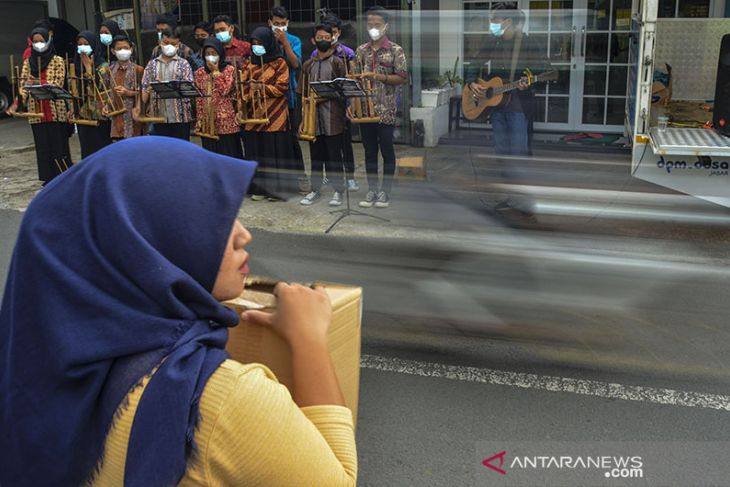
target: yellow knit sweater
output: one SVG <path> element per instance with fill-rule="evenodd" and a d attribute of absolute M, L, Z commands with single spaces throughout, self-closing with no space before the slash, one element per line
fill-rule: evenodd
<path fill-rule="evenodd" d="M 356 485 L 357 461 L 352 412 L 344 406 L 325 405 L 300 408 L 293 401 L 287 388 L 279 383 L 268 368 L 259 364 L 241 364 L 232 360 L 226 360 L 209 379 L 202 395 L 200 405 L 200 422 L 195 437 L 198 450 L 179 486 L 257 486 L 274 487 L 285 486 L 320 487 Z M 107 438 L 102 466 L 92 486 L 122 486 L 129 437 L 137 406 L 148 380 L 130 394 L 128 406 L 114 423 Z"/>

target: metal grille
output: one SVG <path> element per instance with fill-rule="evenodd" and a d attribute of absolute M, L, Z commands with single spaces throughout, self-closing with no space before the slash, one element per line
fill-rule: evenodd
<path fill-rule="evenodd" d="M 106 0 L 102 5 L 105 12 L 120 9 L 128 9 L 133 8 L 133 4 L 132 0 Z"/>
<path fill-rule="evenodd" d="M 231 17 L 235 23 L 239 23 L 238 15 L 237 2 L 234 0 L 208 0 L 209 16 L 208 20 L 212 21 L 217 15 L 227 15 Z"/>
<path fill-rule="evenodd" d="M 669 128 L 662 131 L 655 128 L 651 128 L 650 133 L 653 144 L 657 152 L 664 155 L 670 155 L 677 154 L 682 155 L 687 154 L 715 156 L 727 156 L 730 152 L 730 138 L 723 137 L 713 130 L 690 128 Z"/>
<path fill-rule="evenodd" d="M 245 0 L 245 18 L 248 32 L 252 31 L 255 27 L 266 23 L 268 19 L 270 11 L 274 4 L 274 0 Z"/>
<path fill-rule="evenodd" d="M 351 21 L 357 18 L 356 2 L 353 0 L 320 0 L 320 4 L 321 8 L 325 8 L 335 13 L 344 21 Z"/>
<path fill-rule="evenodd" d="M 289 15 L 291 21 L 296 23 L 301 22 L 314 22 L 316 17 L 314 0 L 282 0 L 281 5 L 285 7 Z"/>
<path fill-rule="evenodd" d="M 203 19 L 202 3 L 198 0 L 181 0 L 180 5 L 179 21 L 180 25 L 194 25 Z"/>

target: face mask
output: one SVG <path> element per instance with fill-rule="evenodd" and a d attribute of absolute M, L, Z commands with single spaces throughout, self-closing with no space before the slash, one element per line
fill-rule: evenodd
<path fill-rule="evenodd" d="M 316 42 L 316 46 L 319 51 L 324 53 L 328 51 L 332 46 L 332 41 L 321 40 Z"/>
<path fill-rule="evenodd" d="M 230 32 L 226 31 L 221 31 L 223 32 L 216 33 L 216 37 L 223 43 L 227 43 L 231 41 L 231 36 Z"/>
<path fill-rule="evenodd" d="M 78 45 L 77 48 L 77 53 L 80 54 L 90 56 L 92 53 L 92 49 L 90 45 Z"/>
<path fill-rule="evenodd" d="M 37 43 L 33 43 L 33 49 L 38 52 L 41 53 L 45 52 L 48 48 L 50 43 L 46 42 L 35 42 Z"/>
<path fill-rule="evenodd" d="M 252 52 L 257 56 L 262 56 L 266 54 L 266 50 L 264 46 L 260 45 L 253 45 L 252 48 Z"/>
<path fill-rule="evenodd" d="M 332 45 L 338 44 L 337 43 L 339 38 L 339 34 L 338 36 L 333 36 Z"/>
<path fill-rule="evenodd" d="M 168 44 L 162 46 L 162 51 L 164 55 L 168 57 L 172 57 L 176 54 L 178 49 L 177 47 L 173 45 Z"/>
<path fill-rule="evenodd" d="M 102 44 L 106 45 L 110 45 L 112 41 L 113 37 L 111 34 L 100 34 L 100 40 Z"/>
<path fill-rule="evenodd" d="M 206 61 L 207 61 L 212 64 L 217 64 L 219 60 L 219 56 L 215 55 L 207 55 L 208 56 L 205 56 Z"/>
<path fill-rule="evenodd" d="M 287 32 L 288 30 L 288 25 L 286 25 L 281 27 L 279 26 L 272 26 L 272 30 L 275 32 L 278 30 L 280 30 L 284 32 Z"/>
<path fill-rule="evenodd" d="M 158 41 L 162 39 L 162 32 L 157 32 Z"/>
<path fill-rule="evenodd" d="M 115 51 L 116 58 L 120 61 L 127 61 L 131 58 L 132 52 L 131 50 L 126 49 L 123 49 Z"/>
<path fill-rule="evenodd" d="M 501 23 L 494 23 L 490 22 L 490 31 L 494 36 L 501 37 L 504 33 L 505 31 Z"/>
<path fill-rule="evenodd" d="M 376 28 L 373 28 L 368 30 L 369 36 L 370 36 L 372 40 L 376 41 L 380 39 L 384 33 L 380 30 Z"/>

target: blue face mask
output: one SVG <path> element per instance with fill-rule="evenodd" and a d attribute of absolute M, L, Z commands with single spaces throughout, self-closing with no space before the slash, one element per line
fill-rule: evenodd
<path fill-rule="evenodd" d="M 77 53 L 80 54 L 84 54 L 88 56 L 92 54 L 92 49 L 90 45 L 78 45 L 77 48 Z"/>
<path fill-rule="evenodd" d="M 266 50 L 264 46 L 260 45 L 252 45 L 252 53 L 258 56 L 262 56 L 266 54 Z"/>
<path fill-rule="evenodd" d="M 502 24 L 500 23 L 494 23 L 490 22 L 490 32 L 495 36 L 500 37 L 504 34 L 505 30 L 502 26 Z"/>
<path fill-rule="evenodd" d="M 231 36 L 230 32 L 226 31 L 221 31 L 223 32 L 216 33 L 216 38 L 225 44 L 226 43 L 230 42 L 231 38 Z"/>
<path fill-rule="evenodd" d="M 111 34 L 100 34 L 100 40 L 102 44 L 106 45 L 110 45 L 112 41 L 113 37 Z"/>

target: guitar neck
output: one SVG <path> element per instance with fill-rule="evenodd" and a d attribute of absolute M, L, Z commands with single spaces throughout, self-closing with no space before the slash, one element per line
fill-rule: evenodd
<path fill-rule="evenodd" d="M 494 90 L 496 95 L 502 94 L 516 89 L 517 89 L 521 80 L 517 80 L 510 83 L 504 85 Z M 534 76 L 532 84 L 542 81 L 545 73 L 538 75 Z"/>

